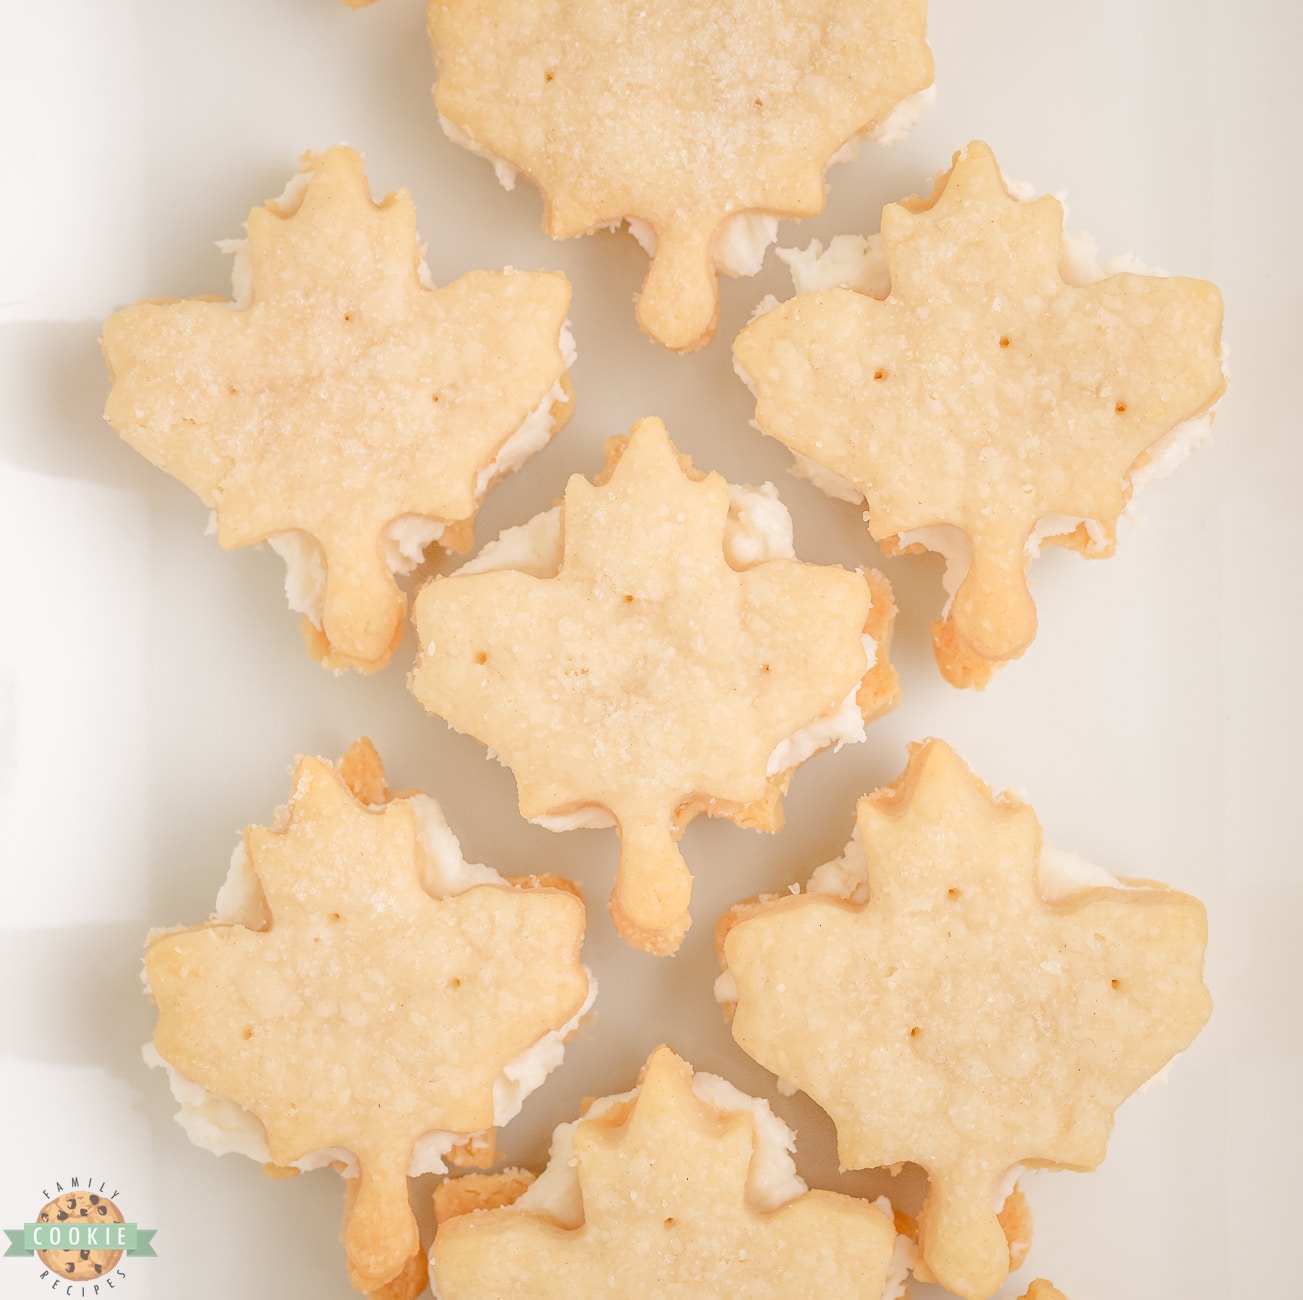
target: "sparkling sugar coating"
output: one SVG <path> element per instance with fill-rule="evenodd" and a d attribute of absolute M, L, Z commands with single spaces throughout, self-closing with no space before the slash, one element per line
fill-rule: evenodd
<path fill-rule="evenodd" d="M 113 384 L 105 415 L 128 443 L 193 490 L 216 513 L 218 541 L 231 549 L 299 530 L 320 544 L 326 568 L 319 629 L 303 625 L 312 652 L 329 665 L 373 671 L 387 662 L 401 634 L 406 602 L 386 562 L 385 531 L 403 515 L 445 523 L 442 544 L 465 546 L 479 498 L 478 476 L 565 375 L 562 336 L 571 291 L 561 274 L 476 271 L 438 290 L 424 282 L 413 205 L 405 190 L 373 203 L 358 154 L 342 147 L 302 159 L 308 182 L 286 203 L 253 208 L 247 223 L 251 297 L 247 305 L 200 299 L 144 302 L 117 313 L 104 326 L 104 350 Z M 569 410 L 564 401 L 553 407 L 555 429 Z"/>
<path fill-rule="evenodd" d="M 350 1180 L 344 1239 L 354 1285 L 371 1292 L 401 1274 L 419 1254 L 419 1233 L 408 1202 L 407 1169 L 415 1143 L 431 1130 L 470 1135 L 494 1126 L 494 1086 L 511 1059 L 569 1021 L 584 1004 L 589 980 L 578 959 L 585 914 L 580 899 L 563 890 L 481 885 L 442 900 L 422 889 L 420 848 L 412 803 L 401 797 L 374 809 L 359 801 L 337 769 L 317 758 L 302 758 L 296 766 L 293 794 L 278 829 L 249 828 L 245 841 L 271 919 L 265 929 L 213 924 L 157 936 L 146 950 L 144 967 L 160 1012 L 154 1040 L 159 1054 L 188 1079 L 242 1107 L 262 1123 L 271 1160 L 285 1168 L 309 1153 L 337 1147 L 355 1157 L 361 1176 Z"/>
<path fill-rule="evenodd" d="M 1035 635 L 1036 612 L 1026 581 L 1030 539 L 1045 516 L 1090 520 L 1094 527 L 1047 539 L 1097 557 L 1114 553 L 1117 519 L 1130 493 L 1129 476 L 1171 429 L 1209 410 L 1226 387 L 1221 360 L 1222 305 L 1218 289 L 1204 281 L 1122 273 L 1079 287 L 1062 278 L 1062 206 L 1053 196 L 1025 202 L 1010 196 L 989 147 L 976 142 L 960 153 L 931 196 L 884 208 L 881 243 L 890 275 L 890 292 L 882 299 L 844 287 L 799 296 L 758 316 L 735 340 L 734 361 L 757 395 L 756 420 L 762 431 L 852 483 L 868 501 L 870 531 L 889 553 L 918 548 L 901 535 L 944 527 L 961 530 L 973 554 L 946 615 L 932 629 L 941 672 L 955 685 L 983 686 L 996 666 L 1023 653 Z"/>
<path fill-rule="evenodd" d="M 689 925 L 690 874 L 674 843 L 686 820 L 702 812 L 776 830 L 779 802 L 790 772 L 767 775 L 769 758 L 780 741 L 839 708 L 851 691 L 868 718 L 896 701 L 896 677 L 886 659 L 893 608 L 884 578 L 777 558 L 737 572 L 727 562 L 723 542 L 730 497 L 724 479 L 683 468 L 661 422 L 651 419 L 638 422 L 607 481 L 597 487 L 576 474 L 569 480 L 564 501 L 564 560 L 555 578 L 505 570 L 437 578 L 420 591 L 414 609 L 421 652 L 408 684 L 425 707 L 489 746 L 514 772 L 524 817 L 564 816 L 593 804 L 608 811 L 621 829 L 621 858 L 610 909 L 622 936 L 649 952 L 672 952 Z M 862 636 L 871 636 L 877 657 L 869 663 Z"/>
<path fill-rule="evenodd" d="M 652 1053 L 637 1097 L 579 1122 L 573 1132 L 573 1157 L 582 1191 L 582 1222 L 567 1228 L 545 1215 L 510 1207 L 460 1215 L 440 1222 L 431 1257 L 434 1285 L 444 1300 L 486 1300 L 517 1295 L 564 1300 L 577 1296 L 617 1296 L 625 1300 L 708 1300 L 724 1296 L 760 1300 L 821 1300 L 826 1296 L 881 1300 L 896 1243 L 890 1216 L 866 1201 L 822 1191 L 805 1191 L 768 1213 L 748 1200 L 747 1184 L 756 1144 L 755 1120 L 748 1111 L 714 1106 L 694 1093 L 691 1068 L 666 1047 Z"/>
<path fill-rule="evenodd" d="M 1001 1180 L 1014 1165 L 1092 1169 L 1103 1159 L 1115 1108 L 1194 1039 L 1212 1009 L 1201 974 L 1206 932 L 1205 911 L 1196 900 L 1161 886 L 1087 889 L 1051 903 L 1038 893 L 1039 825 L 1031 809 L 1007 795 L 995 798 L 948 746 L 933 740 L 915 747 L 898 783 L 860 801 L 858 819 L 869 897 L 858 904 L 819 894 L 789 896 L 738 908 L 723 940 L 724 963 L 737 985 L 733 1035 L 750 1056 L 811 1095 L 835 1120 L 840 1162 L 851 1169 L 913 1161 L 927 1170 L 931 1184 L 919 1223 L 921 1260 L 933 1276 L 966 1300 L 984 1300 L 999 1288 L 1009 1268 L 1010 1250 L 992 1202 Z"/>
<path fill-rule="evenodd" d="M 647 334 L 674 349 L 699 348 L 714 334 L 718 315 L 716 254 L 729 219 L 744 213 L 789 217 L 812 216 L 824 207 L 823 170 L 848 141 L 886 125 L 895 106 L 932 83 L 932 57 L 925 40 L 926 0 L 715 0 L 665 0 L 655 6 L 629 0 L 576 0 L 565 5 L 540 5 L 531 0 L 430 0 L 429 31 L 439 71 L 435 94 L 438 110 L 476 148 L 505 161 L 531 178 L 545 196 L 544 226 L 554 237 L 567 238 L 630 219 L 645 227 L 654 255 L 638 301 L 638 320 Z"/>

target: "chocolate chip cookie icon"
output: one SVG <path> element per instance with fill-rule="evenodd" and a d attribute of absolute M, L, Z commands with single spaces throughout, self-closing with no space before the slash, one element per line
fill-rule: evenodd
<path fill-rule="evenodd" d="M 112 1200 L 94 1193 L 78 1191 L 63 1194 L 48 1202 L 37 1215 L 40 1223 L 79 1225 L 124 1223 L 123 1216 Z M 119 1249 L 45 1249 L 37 1251 L 39 1258 L 52 1272 L 71 1281 L 93 1280 L 112 1270 L 118 1263 L 124 1252 Z M 94 1233 L 88 1239 L 78 1233 L 78 1239 L 94 1241 Z"/>

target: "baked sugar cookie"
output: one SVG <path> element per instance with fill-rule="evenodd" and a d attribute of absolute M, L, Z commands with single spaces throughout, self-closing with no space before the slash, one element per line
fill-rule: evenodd
<path fill-rule="evenodd" d="M 966 1300 L 984 1300 L 1000 1287 L 1009 1268 L 1012 1244 L 997 1216 L 1003 1188 L 1020 1167 L 1092 1169 L 1103 1159 L 1115 1109 L 1194 1039 L 1212 1009 L 1201 973 L 1206 933 L 1205 911 L 1196 900 L 1151 882 L 1121 882 L 1067 855 L 1044 850 L 1033 810 L 1009 795 L 993 796 L 946 744 L 932 741 L 914 747 L 901 779 L 859 802 L 858 833 L 843 857 L 816 872 L 806 893 L 741 906 L 721 922 L 724 968 L 716 996 L 734 1007 L 733 1036 L 748 1054 L 817 1101 L 834 1118 L 842 1166 L 859 1169 L 915 1162 L 931 1181 L 919 1222 L 919 1278 L 938 1281 Z"/>
<path fill-rule="evenodd" d="M 1066 545 L 1092 558 L 1114 553 L 1117 521 L 1137 480 L 1203 434 L 1223 388 L 1221 294 L 1208 282 L 1121 270 L 1107 275 L 1062 238 L 1063 207 L 1053 196 L 1023 201 L 1011 195 L 988 146 L 976 142 L 958 154 L 931 194 L 883 209 L 880 245 L 836 243 L 826 258 L 795 258 L 802 282 L 856 285 L 810 291 L 762 313 L 736 338 L 735 366 L 757 395 L 756 426 L 797 453 L 819 487 L 868 505 L 869 531 L 888 554 L 935 550 L 946 555 L 949 604 L 932 630 L 937 661 L 947 679 L 957 686 L 985 686 L 995 668 L 1025 652 L 1036 632 L 1036 611 L 1025 577 L 1030 562 L 1045 545 Z"/>
<path fill-rule="evenodd" d="M 105 416 L 130 445 L 185 484 L 213 511 L 218 542 L 229 549 L 267 541 L 287 562 L 286 590 L 312 654 L 330 667 L 375 671 L 387 662 L 401 634 L 407 603 L 393 576 L 415 569 L 434 540 L 450 550 L 468 549 L 477 505 L 489 486 L 544 446 L 568 416 L 571 402 L 566 372 L 574 356 L 566 319 L 571 290 L 560 274 L 476 271 L 437 289 L 424 268 L 411 199 L 404 190 L 373 203 L 359 156 L 348 148 L 304 155 L 301 174 L 280 198 L 250 212 L 247 239 L 226 245 L 236 253 L 233 300 L 149 301 L 120 311 L 105 324 L 103 344 L 112 383 Z"/>
<path fill-rule="evenodd" d="M 717 1076 L 698 1074 L 666 1047 L 654 1052 L 635 1091 L 592 1102 L 583 1119 L 557 1128 L 547 1169 L 536 1181 L 525 1183 L 517 1170 L 506 1173 L 497 1208 L 477 1209 L 493 1180 L 480 1178 L 468 1197 L 448 1195 L 459 1179 L 436 1192 L 438 1227 L 431 1255 L 431 1274 L 441 1300 L 600 1297 L 622 1300 L 747 1298 L 897 1300 L 912 1253 L 910 1243 L 897 1241 L 889 1205 L 807 1188 L 792 1162 L 793 1135 L 765 1102 L 745 1095 Z"/>
<path fill-rule="evenodd" d="M 430 0 L 429 31 L 439 71 L 434 98 L 446 131 L 455 141 L 489 158 L 508 189 L 522 172 L 544 193 L 544 229 L 560 239 L 627 222 L 653 260 L 637 303 L 639 324 L 653 338 L 678 351 L 701 347 L 714 335 L 718 317 L 718 273 L 754 274 L 781 217 L 806 217 L 823 209 L 825 167 L 853 152 L 860 137 L 890 141 L 903 133 L 925 104 L 934 65 L 925 39 L 926 0 L 665 0 L 654 6 L 627 0 L 576 0 L 547 7 L 528 0 Z"/>
<path fill-rule="evenodd" d="M 416 1295 L 425 1285 L 424 1259 L 408 1199 L 407 1178 L 447 1169 L 445 1161 L 479 1163 L 493 1159 L 492 1129 L 508 1121 L 561 1058 L 564 1043 L 590 1004 L 596 987 L 578 958 L 585 920 L 583 904 L 565 883 L 530 877 L 515 886 L 487 868 L 466 863 L 436 803 L 421 794 L 390 796 L 370 742 L 359 742 L 337 768 L 315 757 L 298 760 L 291 800 L 271 828 L 249 828 L 209 925 L 151 935 L 144 970 L 160 1014 L 147 1060 L 167 1067 L 182 1110 L 178 1118 L 195 1142 L 217 1152 L 240 1150 L 281 1175 L 332 1164 L 349 1179 L 344 1240 L 353 1285 L 367 1294 Z"/>
<path fill-rule="evenodd" d="M 770 489 L 732 490 L 718 474 L 703 475 L 677 454 L 661 422 L 649 418 L 607 447 L 612 462 L 597 484 L 572 476 L 562 506 L 509 533 L 460 571 L 426 584 L 414 602 L 420 654 L 408 684 L 427 709 L 486 744 L 516 774 L 521 814 L 556 829 L 615 824 L 621 833 L 621 859 L 610 907 L 618 930 L 631 943 L 653 953 L 673 952 L 687 928 L 691 876 L 675 844 L 684 824 L 701 812 L 767 831 L 781 827 L 780 801 L 795 766 L 825 746 L 864 739 L 864 722 L 895 704 L 898 683 L 887 657 L 894 612 L 889 585 L 879 576 L 796 562 L 791 549 L 790 518 Z"/>

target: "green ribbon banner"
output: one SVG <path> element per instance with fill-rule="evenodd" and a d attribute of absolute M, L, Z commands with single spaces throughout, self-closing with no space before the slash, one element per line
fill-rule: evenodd
<path fill-rule="evenodd" d="M 21 1230 L 3 1230 L 10 1243 L 4 1256 L 31 1256 L 38 1250 L 120 1250 L 130 1256 L 157 1257 L 151 1243 L 157 1229 L 142 1229 L 135 1223 L 97 1223 L 68 1221 L 60 1222 L 27 1223 Z"/>

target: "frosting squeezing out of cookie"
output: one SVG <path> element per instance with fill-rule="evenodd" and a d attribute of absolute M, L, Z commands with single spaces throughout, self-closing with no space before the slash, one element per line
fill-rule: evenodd
<path fill-rule="evenodd" d="M 864 889 L 839 887 L 842 898 L 813 892 L 740 906 L 722 922 L 724 963 L 735 984 L 734 1038 L 751 1056 L 816 1099 L 837 1123 L 839 1159 L 849 1169 L 915 1162 L 929 1173 L 930 1187 L 919 1222 L 920 1278 L 937 1280 L 966 1300 L 985 1300 L 999 1288 L 1010 1266 L 1011 1244 L 997 1218 L 997 1190 L 1014 1166 L 1092 1169 L 1103 1159 L 1115 1108 L 1193 1040 L 1211 1012 L 1201 973 L 1207 921 L 1197 900 L 1148 881 L 1121 888 L 1088 884 L 1050 901 L 1039 888 L 1040 829 L 1032 810 L 1008 795 L 994 797 L 947 745 L 933 740 L 914 748 L 903 777 L 858 805 L 860 869 L 843 862 L 841 875 L 859 874 Z"/>
<path fill-rule="evenodd" d="M 713 336 L 718 316 L 718 268 L 753 273 L 779 218 L 811 216 L 824 206 L 823 169 L 859 136 L 895 138 L 902 122 L 892 112 L 931 85 L 933 61 L 925 39 L 926 0 L 664 0 L 654 6 L 629 0 L 573 0 L 562 6 L 529 0 L 430 0 L 429 31 L 439 71 L 434 97 L 452 138 L 535 181 L 546 197 L 545 228 L 563 239 L 628 220 L 653 259 L 638 301 L 638 319 L 648 335 L 677 350 L 699 347 Z"/>
<path fill-rule="evenodd" d="M 412 799 L 389 796 L 369 746 L 355 747 L 337 769 L 315 757 L 298 761 L 291 801 L 277 827 L 248 829 L 245 842 L 265 907 L 265 925 L 212 924 L 153 937 L 145 954 L 146 979 L 160 1010 L 154 1038 L 157 1053 L 185 1079 L 237 1104 L 260 1122 L 271 1161 L 283 1169 L 314 1153 L 338 1151 L 357 1168 L 349 1182 L 344 1239 L 354 1285 L 370 1293 L 410 1271 L 421 1252 L 408 1200 L 407 1179 L 415 1147 L 429 1133 L 477 1135 L 494 1126 L 499 1080 L 523 1051 L 568 1025 L 586 1004 L 591 982 L 578 958 L 586 914 L 578 896 L 543 879 L 526 889 L 486 882 L 440 899 L 428 891 Z"/>
<path fill-rule="evenodd" d="M 804 294 L 760 314 L 734 342 L 735 365 L 757 395 L 757 427 L 831 474 L 827 491 L 867 500 L 869 529 L 888 553 L 937 548 L 951 561 L 951 601 L 932 634 L 943 675 L 958 686 L 983 686 L 997 666 L 1024 653 L 1035 635 L 1036 615 L 1025 573 L 1042 544 L 1069 545 L 1091 557 L 1113 554 L 1117 518 L 1128 500 L 1131 474 L 1141 471 L 1175 428 L 1206 415 L 1224 392 L 1221 297 L 1214 285 L 1191 279 L 1119 272 L 1085 285 L 1065 281 L 1061 204 L 1050 195 L 1025 203 L 1010 194 L 988 146 L 976 142 L 959 154 L 930 197 L 887 206 L 882 215 L 881 248 L 889 278 L 881 296 L 842 287 Z"/>
<path fill-rule="evenodd" d="M 133 447 L 192 489 L 214 512 L 218 542 L 230 549 L 270 540 L 291 566 L 290 599 L 305 613 L 304 634 L 311 652 L 330 667 L 374 671 L 387 663 L 401 634 L 406 603 L 393 575 L 411 568 L 436 537 L 446 549 L 466 549 L 480 497 L 494 479 L 512 469 L 562 425 L 570 407 L 565 371 L 573 357 L 566 326 L 570 287 L 560 274 L 473 271 L 441 289 L 429 284 L 418 243 L 413 205 L 405 190 L 373 203 L 358 154 L 342 147 L 303 157 L 303 173 L 282 198 L 250 212 L 247 243 L 238 242 L 234 300 L 145 301 L 116 314 L 104 326 L 104 351 L 113 383 L 106 418 Z"/>
<path fill-rule="evenodd" d="M 893 609 L 885 578 L 783 559 L 766 560 L 738 571 L 727 562 L 724 541 L 730 509 L 729 490 L 720 475 L 702 475 L 681 462 L 659 420 L 645 420 L 611 449 L 618 459 L 605 482 L 571 477 L 562 509 L 563 560 L 555 573 L 509 569 L 438 577 L 421 590 L 414 607 L 421 652 L 409 686 L 428 709 L 489 745 L 516 774 L 521 813 L 530 819 L 604 810 L 620 828 L 622 858 L 610 906 L 617 926 L 628 941 L 658 954 L 674 951 L 687 928 L 691 876 L 674 843 L 684 824 L 701 812 L 764 829 L 778 829 L 780 800 L 791 771 L 770 772 L 770 760 L 782 741 L 840 710 L 849 696 L 863 718 L 874 717 L 895 702 L 896 678 L 887 660 Z"/>

